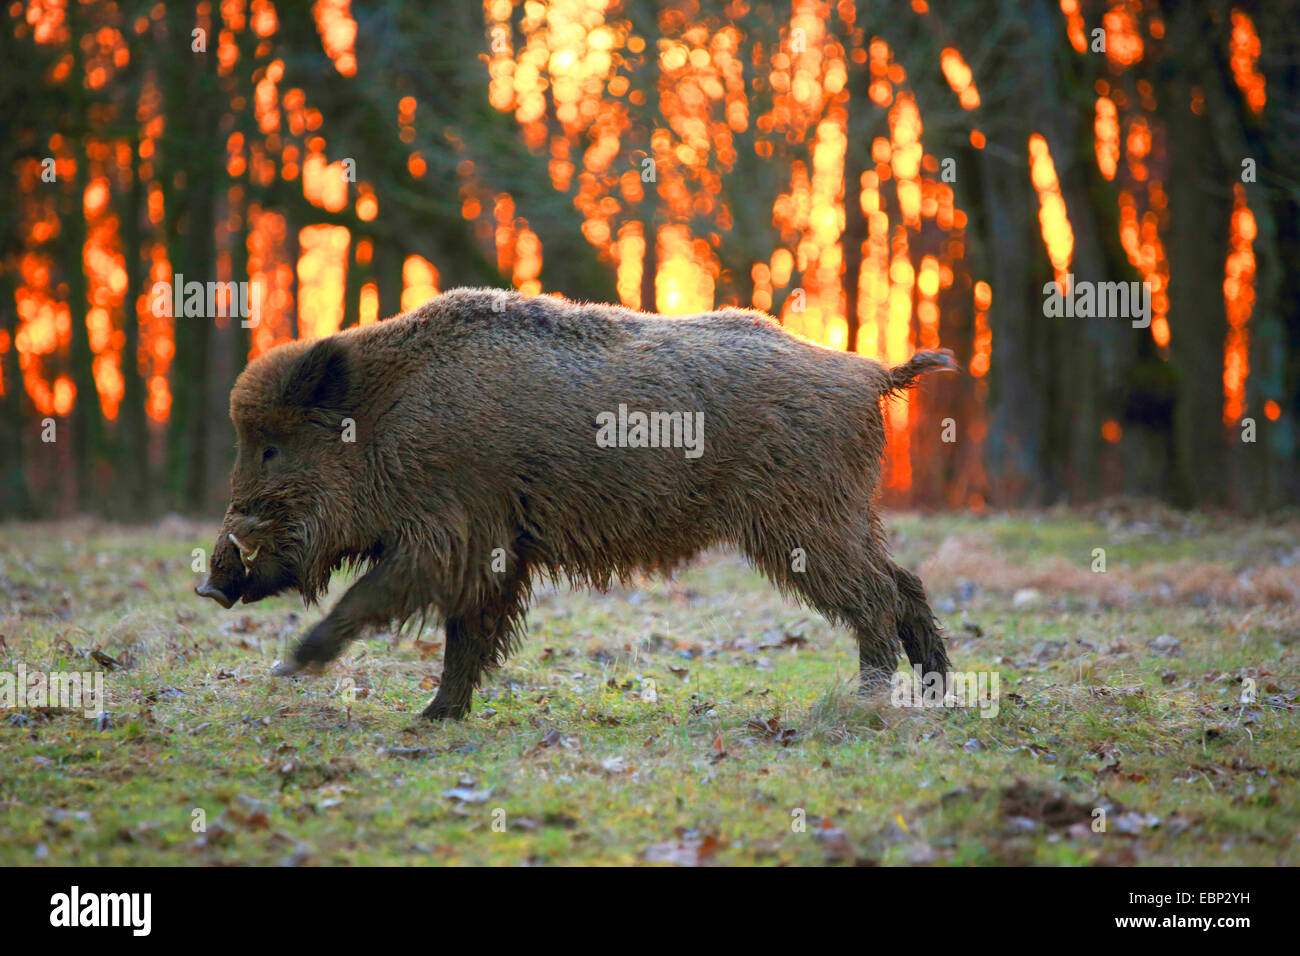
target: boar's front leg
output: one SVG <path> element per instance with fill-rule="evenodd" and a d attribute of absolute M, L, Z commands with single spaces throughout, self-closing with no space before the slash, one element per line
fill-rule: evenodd
<path fill-rule="evenodd" d="M 294 649 L 291 659 L 275 668 L 275 673 L 282 676 L 292 674 L 311 664 L 324 664 L 336 658 L 347 644 L 358 636 L 363 627 L 390 623 L 404 616 L 409 596 L 391 562 L 381 562 L 357 580 L 331 610 Z"/>

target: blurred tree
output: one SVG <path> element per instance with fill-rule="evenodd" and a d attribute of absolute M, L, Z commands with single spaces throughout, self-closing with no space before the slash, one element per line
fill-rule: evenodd
<path fill-rule="evenodd" d="M 553 61 L 562 51 L 564 10 L 525 5 L 415 4 L 386 0 L 356 8 L 355 69 L 338 68 L 322 44 L 321 6 L 313 4 L 118 4 L 10 5 L 0 47 L 0 159 L 17 201 L 0 207 L 0 485 L 5 515 L 55 508 L 66 484 L 72 506 L 138 515 L 163 506 L 210 512 L 223 499 L 233 433 L 225 412 L 229 390 L 255 343 L 239 319 L 173 317 L 169 414 L 149 371 L 166 351 L 136 312 L 151 288 L 154 244 L 163 241 L 171 270 L 197 282 L 248 277 L 256 213 L 284 221 L 285 235 L 259 256 L 262 271 L 291 267 L 291 303 L 276 312 L 278 337 L 316 331 L 298 271 L 302 227 L 346 226 L 342 326 L 378 318 L 400 312 L 406 261 L 417 255 L 436 266 L 438 286 L 516 284 L 514 239 L 526 228 L 542 243 L 541 288 L 584 299 L 618 301 L 619 236 L 643 237 L 639 303 L 655 309 L 664 267 L 683 226 L 713 283 L 716 303 L 759 304 L 794 323 L 787 297 L 815 287 L 827 321 L 844 319 L 849 348 L 878 346 L 862 277 L 870 224 L 860 202 L 864 180 L 889 179 L 872 142 L 890 139 L 899 94 L 913 99 L 924 124 L 925 161 L 950 160 L 964 228 L 939 228 L 932 215 L 906 225 L 896 189 L 873 188 L 906 281 L 888 281 L 911 297 L 910 342 L 934 333 L 966 363 L 975 356 L 975 281 L 989 282 L 993 344 L 987 375 L 943 377 L 909 402 L 911 500 L 926 503 L 1085 501 L 1118 491 L 1250 508 L 1300 500 L 1296 423 L 1300 416 L 1300 274 L 1286 266 L 1300 255 L 1300 23 L 1286 6 L 1212 0 L 1127 7 L 1084 1 L 1076 18 L 1053 0 L 935 0 L 900 10 L 853 0 L 657 0 L 595 8 L 609 30 L 609 75 L 597 77 L 600 117 L 557 113 Z M 1168 276 L 1168 326 L 1140 330 L 1119 319 L 1047 318 L 1043 288 L 1053 277 L 1030 159 L 1030 137 L 1041 137 L 1069 223 L 1069 273 L 1091 283 Z M 542 115 L 526 125 L 488 100 L 493 17 L 516 38 L 548 29 Z M 90 185 L 107 182 L 126 281 L 105 348 L 87 260 L 95 243 L 85 205 Z M 50 257 L 48 296 L 71 313 L 52 350 L 19 352 L 25 253 Z M 842 185 L 829 227 L 775 214 L 805 200 L 822 123 L 844 132 Z M 315 138 L 356 173 L 340 205 L 305 196 L 305 159 Z M 57 396 L 24 387 L 24 375 L 47 382 L 66 376 L 77 394 L 55 446 L 40 445 L 37 425 Z M 924 258 L 944 264 L 937 331 L 921 329 L 916 275 Z M 1234 241 L 1254 258 L 1247 307 L 1225 301 L 1225 260 Z M 822 45 L 803 94 L 789 91 L 795 25 Z M 1097 120 L 1102 99 L 1117 109 L 1118 173 L 1100 169 Z M 943 65 L 954 50 L 968 62 L 981 103 L 962 103 Z M 706 75 L 738 65 L 744 111 L 734 116 Z M 879 39 L 902 74 L 875 97 L 869 48 Z M 34 190 L 32 164 L 53 153 L 71 175 Z M 37 237 L 30 226 L 47 200 L 57 205 L 57 229 Z M 1225 378 L 1226 351 L 1250 369 L 1241 396 Z M 289 94 L 319 115 L 309 130 L 290 120 Z M 1236 398 L 1259 435 L 1249 444 L 1229 408 Z M 944 416 L 959 422 L 958 442 L 939 439 Z M 116 352 L 121 392 L 115 403 L 110 361 Z M 824 73 L 831 61 L 845 66 L 842 85 Z M 147 131 L 153 94 L 162 130 Z M 790 275 L 773 281 L 778 254 Z"/>

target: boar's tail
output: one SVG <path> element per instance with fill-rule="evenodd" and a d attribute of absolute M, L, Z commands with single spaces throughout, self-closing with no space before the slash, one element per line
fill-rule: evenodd
<path fill-rule="evenodd" d="M 908 361 L 889 370 L 888 375 L 887 393 L 900 392 L 914 386 L 916 378 L 922 374 L 937 369 L 951 371 L 956 371 L 958 367 L 952 352 L 946 349 L 931 351 L 918 351 Z"/>

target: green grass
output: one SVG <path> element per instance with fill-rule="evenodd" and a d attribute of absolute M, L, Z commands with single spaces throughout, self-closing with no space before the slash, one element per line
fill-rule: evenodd
<path fill-rule="evenodd" d="M 1002 693 L 995 718 L 968 708 L 903 709 L 853 692 L 857 653 L 849 636 L 780 597 L 731 554 L 711 554 L 675 578 L 600 595 L 541 589 L 524 649 L 481 691 L 469 720 L 432 726 L 418 719 L 441 669 L 439 632 L 361 640 L 320 678 L 272 679 L 270 666 L 321 612 L 282 598 L 226 612 L 192 595 L 191 549 L 209 547 L 216 529 L 172 519 L 147 529 L 83 522 L 0 526 L 0 671 L 104 669 L 111 726 L 62 710 L 0 714 L 0 864 L 540 863 L 1227 864 L 1297 863 L 1300 834 L 1300 661 L 1300 527 L 1292 517 L 1257 523 L 1175 515 L 1146 507 L 1010 515 L 888 516 L 898 557 L 925 577 L 961 670 L 997 672 Z M 1095 547 L 1106 548 L 1107 573 L 1089 571 Z M 1241 704 L 1243 680 L 1255 681 L 1256 700 Z M 1090 827 L 1097 810 L 1105 810 L 1106 832 Z"/>

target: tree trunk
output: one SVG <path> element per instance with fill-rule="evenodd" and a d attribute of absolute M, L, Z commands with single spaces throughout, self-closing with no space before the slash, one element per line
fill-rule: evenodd
<path fill-rule="evenodd" d="M 846 351 L 856 352 L 860 324 L 859 317 L 860 277 L 863 258 L 862 247 L 867 237 L 867 224 L 861 205 L 861 177 L 865 170 L 853 141 L 855 130 L 853 123 L 854 110 L 849 110 L 848 143 L 845 160 L 844 189 L 845 227 L 842 237 L 844 268 L 843 280 L 847 329 Z M 865 90 L 855 90 L 854 102 L 865 97 Z"/>
<path fill-rule="evenodd" d="M 1223 363 L 1227 324 L 1223 293 L 1224 267 L 1232 205 L 1231 183 L 1234 172 L 1219 162 L 1215 135 L 1207 116 L 1226 107 L 1211 84 L 1204 86 L 1207 117 L 1198 117 L 1183 106 L 1191 100 L 1192 86 L 1204 84 L 1207 61 L 1204 12 L 1192 6 L 1179 7 L 1168 24 L 1169 42 L 1183 53 L 1169 91 L 1160 100 L 1170 105 L 1164 112 L 1169 158 L 1169 202 L 1168 255 L 1170 271 L 1171 358 L 1177 374 L 1174 419 L 1175 472 L 1170 492 L 1175 503 L 1188 507 L 1224 501 L 1225 486 L 1222 462 L 1225 453 Z"/>
<path fill-rule="evenodd" d="M 0 415 L 0 517 L 28 516 L 32 504 L 28 489 L 24 465 L 24 424 L 33 420 L 26 400 L 16 341 L 19 325 L 15 301 L 15 284 L 11 257 L 6 255 L 0 262 L 0 315 L 7 348 L 0 355 L 0 379 L 3 383 L 4 392 Z M 8 237 L 0 241 L 0 250 L 8 250 Z M 17 219 L 5 217 L 6 226 Z"/>
<path fill-rule="evenodd" d="M 656 284 L 658 268 L 658 227 L 653 209 L 653 200 L 648 197 L 643 202 L 643 207 L 647 213 L 643 226 L 645 249 L 642 267 L 641 290 L 641 311 L 657 312 Z"/>
<path fill-rule="evenodd" d="M 215 209 L 216 191 L 224 171 L 221 161 L 224 151 L 218 123 L 212 121 L 222 110 L 217 87 L 217 58 L 210 53 L 192 53 L 190 45 L 192 14 L 177 7 L 168 11 L 172 66 L 165 91 L 167 104 L 163 151 L 168 169 L 162 179 L 165 191 L 169 256 L 175 272 L 183 274 L 185 283 L 216 281 Z M 172 317 L 175 345 L 171 379 L 172 402 L 168 426 L 168 485 L 177 507 L 195 513 L 203 507 L 207 470 L 206 438 L 208 399 L 211 383 L 209 352 L 215 318 L 211 315 L 187 318 L 183 314 Z"/>
<path fill-rule="evenodd" d="M 118 484 L 122 491 L 120 506 L 128 517 L 139 519 L 149 512 L 152 498 L 149 476 L 149 449 L 146 404 L 147 395 L 140 366 L 140 329 L 137 304 L 142 288 L 142 243 L 140 221 L 144 189 L 139 177 L 138 140 L 133 144 L 130 170 L 131 184 L 120 210 L 123 256 L 127 280 L 123 306 L 123 345 L 120 365 L 123 382 L 123 397 L 119 413 L 119 424 L 121 439 L 117 469 Z"/>
<path fill-rule="evenodd" d="M 373 253 L 373 260 L 379 298 L 379 318 L 383 320 L 393 317 L 401 313 L 401 302 L 404 284 L 403 273 L 404 256 L 392 239 L 376 240 Z"/>
<path fill-rule="evenodd" d="M 96 503 L 95 486 L 97 452 L 101 446 L 102 414 L 99 405 L 93 370 L 94 355 L 89 341 L 87 284 L 83 260 L 87 231 L 84 206 L 84 196 L 88 181 L 88 159 L 85 147 L 85 136 L 79 132 L 72 136 L 75 169 L 71 195 L 65 194 L 61 219 L 63 226 L 62 258 L 67 282 L 71 330 L 69 359 L 71 375 L 76 394 L 71 413 L 72 451 L 77 510 L 88 510 Z M 69 83 L 72 91 L 70 112 L 75 124 L 85 121 L 81 80 L 85 68 L 84 57 L 78 39 L 81 35 L 81 19 L 74 5 L 68 12 L 73 59 Z"/>

